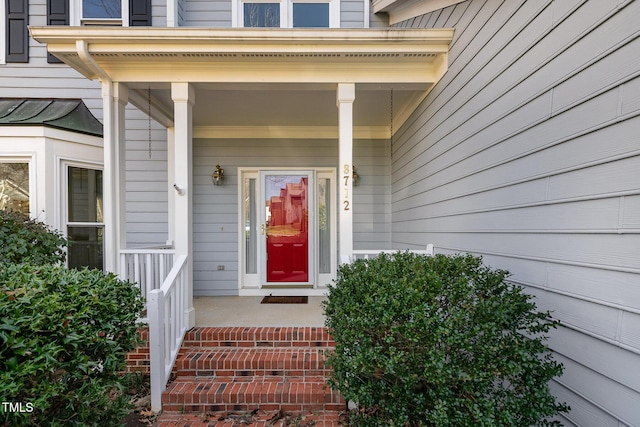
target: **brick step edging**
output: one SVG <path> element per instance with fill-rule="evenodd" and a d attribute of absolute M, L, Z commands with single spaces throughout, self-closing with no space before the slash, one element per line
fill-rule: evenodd
<path fill-rule="evenodd" d="M 295 376 L 318 375 L 327 375 L 331 372 L 325 365 L 328 349 L 322 348 L 240 348 L 204 348 L 196 349 L 192 348 L 180 355 L 175 368 L 177 376 L 226 376 L 273 375 Z"/>
<path fill-rule="evenodd" d="M 195 348 L 202 347 L 335 347 L 335 343 L 326 328 L 318 327 L 200 327 L 188 331 L 184 340 L 183 347 Z"/>
<path fill-rule="evenodd" d="M 289 379 L 274 379 L 259 377 L 232 380 L 211 378 L 203 379 L 195 377 L 184 377 L 178 379 L 171 384 L 163 396 L 163 410 L 168 411 L 193 412 L 208 412 L 257 409 L 264 410 L 341 410 L 345 408 L 345 402 L 337 391 L 333 390 L 320 378 L 309 380 L 299 378 Z"/>

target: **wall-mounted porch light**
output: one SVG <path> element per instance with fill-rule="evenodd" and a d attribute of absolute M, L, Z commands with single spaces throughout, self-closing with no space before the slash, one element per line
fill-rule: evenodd
<path fill-rule="evenodd" d="M 355 166 L 352 166 L 352 174 L 353 186 L 357 186 L 359 182 L 359 175 L 357 174 Z"/>
<path fill-rule="evenodd" d="M 220 167 L 219 163 L 217 166 L 216 164 L 216 168 L 211 177 L 212 179 L 213 185 L 217 186 L 221 185 L 223 180 L 224 180 L 224 170 Z"/>

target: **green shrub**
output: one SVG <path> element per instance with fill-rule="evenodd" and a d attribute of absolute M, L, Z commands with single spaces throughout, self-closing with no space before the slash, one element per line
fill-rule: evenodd
<path fill-rule="evenodd" d="M 63 263 L 65 259 L 65 253 L 64 249 L 67 245 L 67 240 L 58 232 L 51 229 L 42 223 L 16 212 L 0 211 L 0 262 L 10 262 L 17 263 L 26 262 L 36 264 L 46 264 Z"/>
<path fill-rule="evenodd" d="M 128 399 L 124 392 L 128 381 L 122 373 L 125 367 L 125 354 L 136 347 L 138 336 L 137 322 L 143 305 L 139 290 L 129 283 L 97 270 L 69 270 L 59 266 L 2 263 L 0 267 L 0 402 L 23 403 L 23 409 L 33 408 L 31 412 L 14 413 L 0 407 L 0 425 L 39 425 L 56 426 L 79 425 L 117 425 L 129 411 Z"/>
<path fill-rule="evenodd" d="M 330 382 L 348 400 L 358 402 L 359 410 L 352 413 L 352 423 L 363 426 L 507 426 L 560 425 L 548 418 L 570 409 L 565 404 L 557 403 L 548 388 L 548 381 L 562 373 L 563 366 L 553 360 L 543 335 L 557 325 L 547 313 L 537 312 L 535 305 L 522 289 L 506 282 L 507 272 L 484 267 L 480 258 L 469 256 L 445 256 L 425 257 L 405 252 L 342 265 L 324 305 L 326 322 L 337 344 L 335 353 L 328 359 L 333 372 Z"/>

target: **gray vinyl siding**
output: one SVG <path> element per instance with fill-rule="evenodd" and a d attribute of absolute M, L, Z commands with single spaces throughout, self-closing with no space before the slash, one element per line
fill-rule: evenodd
<path fill-rule="evenodd" d="M 184 26 L 185 24 L 185 2 L 188 0 L 177 0 L 177 12 L 176 10 L 177 16 L 177 26 Z"/>
<path fill-rule="evenodd" d="M 92 111 L 96 108 L 101 108 L 102 102 L 98 82 L 88 80 L 79 74 L 63 64 L 47 64 L 47 47 L 29 38 L 29 63 L 9 63 L 0 65 L 0 93 L 2 97 L 11 97 L 22 98 L 31 97 L 35 98 L 46 97 L 75 98 L 84 98 L 86 104 Z M 29 5 L 29 25 L 36 26 L 45 26 L 47 21 L 46 8 L 46 0 L 30 0 Z"/>
<path fill-rule="evenodd" d="M 152 26 L 157 27 L 166 27 L 167 23 L 167 7 L 166 0 L 152 0 Z"/>
<path fill-rule="evenodd" d="M 194 265 L 194 296 L 238 295 L 238 167 L 295 167 L 300 169 L 318 167 L 337 167 L 338 145 L 336 140 L 287 140 L 269 139 L 265 140 L 239 139 L 228 140 L 196 139 L 194 143 Z M 354 146 L 354 162 L 361 177 L 361 184 L 354 189 L 354 248 L 361 249 L 390 247 L 390 216 L 389 143 L 384 140 L 356 140 Z M 212 186 L 211 175 L 217 163 L 225 169 L 225 180 L 223 186 Z M 217 271 L 217 265 L 224 265 L 224 271 Z"/>
<path fill-rule="evenodd" d="M 236 0 L 183 0 L 184 11 L 183 22 L 183 26 L 218 27 L 231 27 L 232 23 L 232 2 Z"/>
<path fill-rule="evenodd" d="M 127 109 L 126 138 L 127 149 L 125 154 L 126 164 L 126 231 L 127 247 L 155 246 L 166 244 L 168 237 L 168 157 L 166 140 L 167 136 L 166 129 L 153 120 L 149 123 L 147 114 L 129 105 Z M 151 132 L 148 131 L 151 123 Z"/>
<path fill-rule="evenodd" d="M 341 0 L 340 5 L 340 28 L 364 28 L 364 4 L 363 0 Z"/>
<path fill-rule="evenodd" d="M 128 106 L 126 113 L 127 121 L 126 128 L 127 150 L 126 155 L 127 185 L 126 204 L 127 226 L 127 246 L 157 245 L 167 243 L 167 195 L 166 130 L 152 121 L 152 159 L 148 159 L 148 143 L 149 137 L 147 116 L 132 106 Z M 3 97 L 64 98 L 81 98 L 97 119 L 102 121 L 103 113 L 103 103 L 99 81 L 87 79 L 64 64 L 48 64 L 46 46 L 30 39 L 29 63 L 13 63 L 0 65 L 0 92 Z M 29 4 L 30 26 L 46 26 L 46 0 L 31 0 Z M 165 2 L 153 0 L 154 25 L 157 19 L 163 19 L 166 25 L 166 11 Z M 164 17 L 155 16 L 161 9 L 165 10 Z"/>
<path fill-rule="evenodd" d="M 574 408 L 562 421 L 567 425 L 588 426 L 640 425 L 640 332 L 640 72 L 639 1 L 599 0 L 514 1 L 471 0 L 400 23 L 397 27 L 455 28 L 447 73 L 395 136 L 392 145 L 392 239 L 395 248 L 419 247 L 432 242 L 440 253 L 467 252 L 482 255 L 487 264 L 511 271 L 511 280 L 526 287 L 542 310 L 551 310 L 564 325 L 553 332 L 549 342 L 566 373 L 551 385 L 554 393 Z"/>
<path fill-rule="evenodd" d="M 369 28 L 387 28 L 389 25 L 389 16 L 385 13 L 379 13 L 377 14 L 373 13 L 373 7 L 370 7 L 369 22 Z"/>

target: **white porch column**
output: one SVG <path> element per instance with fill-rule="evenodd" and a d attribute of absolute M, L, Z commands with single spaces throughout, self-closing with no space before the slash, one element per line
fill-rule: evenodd
<path fill-rule="evenodd" d="M 121 83 L 114 83 L 108 80 L 102 80 L 104 136 L 103 206 L 104 236 L 104 266 L 106 271 L 119 273 L 119 252 L 126 244 L 125 212 L 125 108 L 128 102 L 128 88 Z"/>
<path fill-rule="evenodd" d="M 174 184 L 174 213 L 174 239 L 176 255 L 187 255 L 186 280 L 188 284 L 188 292 L 187 299 L 189 308 L 187 315 L 188 328 L 195 326 L 195 312 L 193 306 L 193 218 L 192 212 L 193 196 L 192 169 L 192 110 L 195 100 L 194 87 L 189 83 L 171 83 L 171 95 L 174 102 Z"/>
<path fill-rule="evenodd" d="M 167 132 L 168 172 L 167 181 L 168 179 L 168 237 L 167 244 L 175 245 L 175 202 L 176 192 L 173 186 L 175 182 L 175 160 L 174 156 L 175 150 L 175 129 L 173 126 L 167 128 Z"/>
<path fill-rule="evenodd" d="M 355 84 L 351 83 L 340 83 L 337 88 L 337 103 L 339 115 L 339 166 L 338 170 L 339 188 L 339 203 L 338 207 L 339 211 L 339 255 L 341 260 L 347 257 L 351 257 L 353 249 L 353 203 L 352 192 L 353 184 L 352 180 L 353 160 L 353 103 L 355 99 Z"/>

